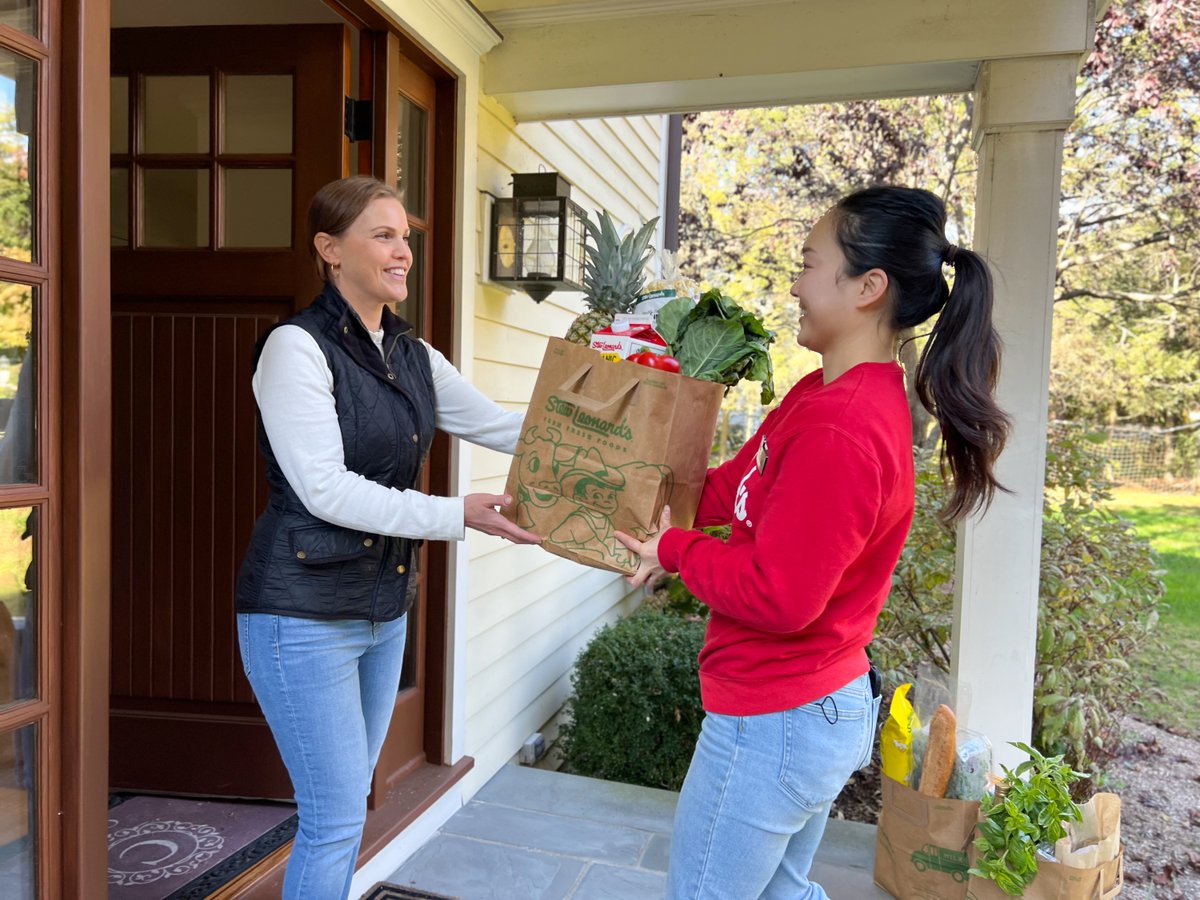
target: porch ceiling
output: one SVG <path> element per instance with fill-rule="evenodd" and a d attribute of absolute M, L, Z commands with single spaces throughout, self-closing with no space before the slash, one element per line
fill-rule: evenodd
<path fill-rule="evenodd" d="M 1021 57 L 1080 55 L 1088 50 L 1095 5 L 1087 0 L 474 0 L 505 39 L 484 57 L 483 88 L 520 120 L 531 120 L 637 114 L 970 91 L 982 60 Z"/>

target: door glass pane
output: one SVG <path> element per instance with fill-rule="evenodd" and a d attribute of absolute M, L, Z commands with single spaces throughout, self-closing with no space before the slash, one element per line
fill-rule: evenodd
<path fill-rule="evenodd" d="M 129 169 L 125 167 L 115 167 L 110 170 L 110 243 L 113 247 L 130 247 L 129 232 L 130 217 L 129 212 Z"/>
<path fill-rule="evenodd" d="M 205 169 L 144 169 L 142 174 L 144 220 L 141 246 L 183 248 L 207 247 L 209 242 L 209 171 Z"/>
<path fill-rule="evenodd" d="M 405 207 L 410 214 L 423 218 L 427 217 L 425 189 L 427 165 L 426 153 L 427 139 L 427 115 L 424 109 L 415 105 L 403 97 L 399 97 L 398 103 L 397 166 L 397 185 L 403 193 Z"/>
<path fill-rule="evenodd" d="M 224 174 L 224 232 L 223 247 L 256 247 L 285 248 L 291 246 L 292 174 L 290 169 L 225 169 Z"/>
<path fill-rule="evenodd" d="M 228 75 L 225 79 L 224 110 L 225 114 L 224 149 L 225 153 L 292 153 L 292 75 Z"/>
<path fill-rule="evenodd" d="M 408 298 L 397 308 L 397 314 L 412 324 L 417 335 L 423 336 L 424 287 L 427 261 L 425 234 L 415 229 L 410 234 L 409 245 L 414 258 L 407 278 Z"/>
<path fill-rule="evenodd" d="M 114 154 L 125 154 L 129 152 L 129 78 L 125 76 L 113 76 L 110 81 L 110 152 Z"/>
<path fill-rule="evenodd" d="M 0 733 L 0 849 L 0 880 L 6 900 L 34 900 L 37 896 L 37 869 L 36 818 L 38 725 L 32 724 L 12 731 Z"/>
<path fill-rule="evenodd" d="M 37 36 L 38 30 L 37 2 L 33 0 L 4 0 L 0 5 L 0 24 L 6 25 L 30 35 Z"/>
<path fill-rule="evenodd" d="M 33 339 L 35 288 L 22 284 L 0 281 L 0 484 L 36 483 L 38 479 L 37 441 L 37 369 L 34 353 L 36 344 Z"/>
<path fill-rule="evenodd" d="M 35 549 L 38 511 L 36 507 L 0 509 L 0 709 L 37 697 L 37 621 Z"/>
<path fill-rule="evenodd" d="M 145 114 L 144 129 L 144 153 L 200 153 L 209 152 L 209 78 L 205 76 L 142 76 L 143 101 Z"/>
<path fill-rule="evenodd" d="M 35 216 L 36 152 L 35 134 L 37 65 L 34 61 L 5 49 L 0 49 L 0 195 L 5 199 L 0 205 L 0 254 L 9 258 L 22 261 L 33 261 L 35 249 L 33 241 Z"/>

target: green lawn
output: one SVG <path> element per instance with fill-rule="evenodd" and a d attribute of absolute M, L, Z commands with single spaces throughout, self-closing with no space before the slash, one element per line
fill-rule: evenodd
<path fill-rule="evenodd" d="M 1200 735 L 1200 619 L 1200 495 L 1167 495 L 1121 490 L 1116 492 L 1111 508 L 1135 523 L 1138 534 L 1148 539 L 1158 554 L 1167 588 L 1166 601 L 1160 624 L 1160 633 L 1166 644 L 1166 653 L 1141 660 L 1139 664 L 1166 696 L 1164 701 L 1148 698 L 1140 715 L 1153 721 L 1186 729 L 1193 735 Z"/>
<path fill-rule="evenodd" d="M 21 537 L 31 510 L 27 508 L 0 509 L 0 602 L 7 606 L 13 617 L 27 614 L 26 606 L 29 596 L 25 588 L 25 575 L 32 558 L 32 541 Z"/>

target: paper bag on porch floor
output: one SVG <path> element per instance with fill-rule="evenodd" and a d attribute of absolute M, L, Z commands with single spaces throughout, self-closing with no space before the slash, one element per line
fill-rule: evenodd
<path fill-rule="evenodd" d="M 1024 889 L 1024 900 L 1109 900 L 1118 896 L 1123 886 L 1123 848 L 1120 843 L 1120 801 L 1117 795 L 1110 793 L 1098 793 L 1081 806 L 1082 818 L 1080 822 L 1067 822 L 1067 835 L 1055 844 L 1055 861 L 1039 860 L 1036 878 Z M 968 885 L 967 900 L 1005 900 L 1008 896 L 994 882 L 971 875 Z M 973 865 L 979 851 L 972 847 L 971 858 Z"/>
<path fill-rule="evenodd" d="M 1111 900 L 1119 895 L 1123 886 L 1123 847 L 1116 857 L 1098 866 L 1087 868 L 1077 868 L 1054 862 L 1043 860 L 1039 862 L 1037 876 L 1026 888 L 1022 896 L 1027 900 Z M 967 887 L 967 900 L 1008 900 L 1009 896 L 992 881 L 971 875 Z"/>
<path fill-rule="evenodd" d="M 980 807 L 979 801 L 968 801 L 927 796 L 885 775 L 881 777 L 882 805 L 876 837 L 874 882 L 898 900 L 963 900 L 967 895 L 968 846 L 971 842 Z"/>
<path fill-rule="evenodd" d="M 705 477 L 724 387 L 716 384 L 621 361 L 607 361 L 598 352 L 564 340 L 550 338 L 507 480 L 506 491 L 516 503 L 504 513 L 511 521 L 542 536 L 545 550 L 590 566 L 626 573 L 636 571 L 638 560 L 614 538 L 617 530 L 642 538 L 655 531 L 663 505 L 670 503 L 673 525 L 686 528 L 692 524 Z"/>

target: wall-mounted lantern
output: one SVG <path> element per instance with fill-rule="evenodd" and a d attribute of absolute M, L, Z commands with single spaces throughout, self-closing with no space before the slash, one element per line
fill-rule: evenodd
<path fill-rule="evenodd" d="M 524 291 L 537 302 L 542 302 L 554 289 L 583 290 L 586 231 L 584 210 L 570 199 L 570 184 L 558 173 L 513 174 L 513 198 L 497 198 L 492 211 L 490 280 Z"/>

